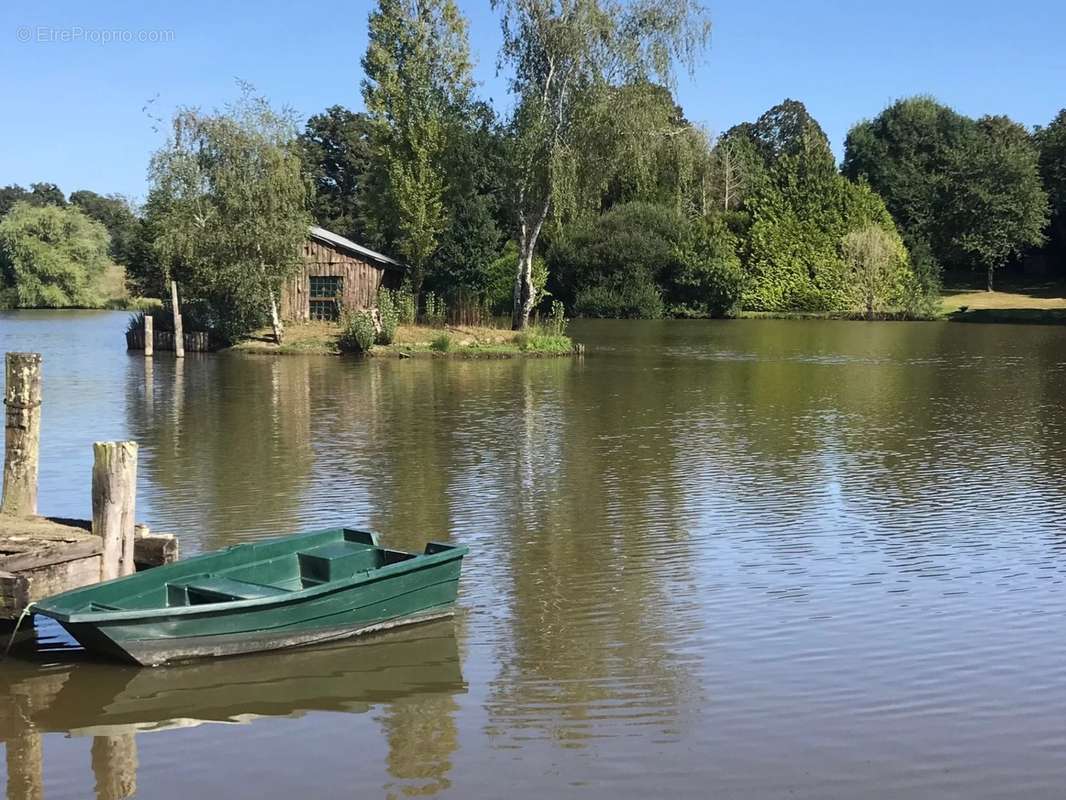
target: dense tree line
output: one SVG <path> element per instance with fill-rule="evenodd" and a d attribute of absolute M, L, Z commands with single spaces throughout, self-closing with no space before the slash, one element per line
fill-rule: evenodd
<path fill-rule="evenodd" d="M 136 269 L 137 261 L 145 257 L 142 221 L 129 201 L 120 195 L 103 196 L 89 190 L 73 191 L 68 198 L 54 183 L 38 182 L 27 188 L 14 184 L 0 188 L 0 307 L 95 307 L 111 299 L 105 296 L 104 276 L 112 265 Z"/>
<path fill-rule="evenodd" d="M 52 246 L 45 228 L 99 241 L 74 215 L 105 229 L 107 257 L 124 266 L 132 292 L 160 297 L 169 278 L 181 280 L 193 315 L 231 339 L 271 320 L 280 339 L 276 302 L 280 283 L 297 265 L 299 246 L 310 221 L 407 262 L 410 289 L 491 314 L 510 314 L 520 328 L 536 308 L 560 300 L 570 314 L 611 317 L 722 316 L 742 311 L 928 315 L 936 311 L 941 273 L 969 269 L 993 288 L 996 271 L 1027 266 L 1060 276 L 1066 263 L 1066 109 L 1048 125 L 1031 131 L 1002 116 L 971 119 L 925 96 L 902 100 L 851 129 L 839 167 L 823 130 L 800 101 L 788 100 L 716 137 L 689 121 L 670 90 L 675 66 L 694 66 L 707 40 L 709 21 L 693 0 L 571 0 L 564 11 L 550 0 L 497 0 L 504 36 L 500 59 L 511 81 L 506 115 L 476 96 L 465 20 L 452 0 L 379 0 L 368 17 L 369 45 L 362 59 L 363 112 L 334 105 L 300 124 L 246 89 L 237 105 L 213 113 L 183 108 L 175 116 L 170 137 L 151 162 L 151 189 L 141 209 L 120 198 L 81 190 L 67 197 L 52 183 L 0 189 L 0 216 L 13 218 L 0 239 L 0 272 L 8 302 L 67 304 L 89 297 L 74 281 L 57 293 L 40 292 L 58 260 L 90 276 L 94 270 L 73 258 L 85 248 Z"/>
<path fill-rule="evenodd" d="M 904 235 L 912 255 L 926 273 L 945 268 L 975 268 L 986 272 L 988 289 L 992 291 L 995 271 L 1046 240 L 1048 193 L 1040 174 L 1040 138 L 1003 116 L 987 116 L 974 121 L 929 98 L 920 97 L 896 102 L 872 120 L 857 124 L 848 134 L 843 171 L 851 179 L 866 180 L 883 198 Z"/>

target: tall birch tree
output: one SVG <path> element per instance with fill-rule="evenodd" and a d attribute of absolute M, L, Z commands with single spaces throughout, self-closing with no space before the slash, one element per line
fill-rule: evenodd
<path fill-rule="evenodd" d="M 238 338 L 270 319 L 276 341 L 281 344 L 283 330 L 277 309 L 281 282 L 296 271 L 311 220 L 308 208 L 310 186 L 303 174 L 296 143 L 297 128 L 290 111 L 277 111 L 245 84 L 241 99 L 222 112 L 206 113 L 196 109 L 183 109 L 174 116 L 171 140 L 153 156 L 150 169 L 151 187 L 148 204 L 156 235 L 152 244 L 163 271 L 159 285 L 172 278 L 181 282 L 185 297 L 203 308 L 207 323 L 225 339 Z"/>
<path fill-rule="evenodd" d="M 538 239 L 553 207 L 565 207 L 574 200 L 576 165 L 583 154 L 576 145 L 580 120 L 606 89 L 637 81 L 656 80 L 670 86 L 677 61 L 692 68 L 709 38 L 710 24 L 704 7 L 695 0 L 492 0 L 501 15 L 503 39 L 499 66 L 509 71 L 516 106 L 511 120 L 512 149 L 511 161 L 518 257 L 514 287 L 513 328 L 524 329 L 537 299 L 533 278 L 533 259 Z"/>

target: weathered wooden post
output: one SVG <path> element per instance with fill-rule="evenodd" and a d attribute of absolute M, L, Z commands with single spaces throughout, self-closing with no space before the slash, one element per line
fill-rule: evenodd
<path fill-rule="evenodd" d="M 153 356 L 154 350 L 154 322 L 153 317 L 149 314 L 145 313 L 143 320 L 144 346 L 144 356 L 149 357 Z"/>
<path fill-rule="evenodd" d="M 8 352 L 6 356 L 6 388 L 4 401 L 6 408 L 5 435 L 5 456 L 3 474 L 3 488 L 0 512 L 21 516 L 37 515 L 37 507 L 41 403 L 41 370 L 42 358 L 40 354 Z"/>
<path fill-rule="evenodd" d="M 103 539 L 101 580 L 108 580 L 135 572 L 134 555 L 136 476 L 138 447 L 137 442 L 94 442 L 94 462 L 92 474 L 92 531 Z"/>
<path fill-rule="evenodd" d="M 178 292 L 176 281 L 171 281 L 172 304 L 174 327 L 174 345 L 177 358 L 184 358 L 184 342 L 182 320 L 179 307 Z"/>

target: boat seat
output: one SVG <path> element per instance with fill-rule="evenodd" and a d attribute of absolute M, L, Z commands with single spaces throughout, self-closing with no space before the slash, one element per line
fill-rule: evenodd
<path fill-rule="evenodd" d="M 377 548 L 349 541 L 340 541 L 297 552 L 301 576 L 306 582 L 321 583 L 354 576 L 358 572 L 375 569 L 379 566 L 381 555 Z"/>
<path fill-rule="evenodd" d="M 191 604 L 196 600 L 211 602 L 234 600 L 258 599 L 286 593 L 290 591 L 280 587 L 233 579 L 217 575 L 207 575 L 195 579 L 176 588 L 184 588 L 188 593 Z"/>

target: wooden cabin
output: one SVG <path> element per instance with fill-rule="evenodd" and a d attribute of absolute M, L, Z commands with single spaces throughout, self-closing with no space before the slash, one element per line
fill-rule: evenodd
<path fill-rule="evenodd" d="M 336 320 L 344 308 L 353 309 L 375 307 L 378 289 L 383 286 L 392 289 L 400 289 L 405 271 L 403 264 L 322 228 L 312 226 L 303 249 L 303 266 L 283 284 L 280 301 L 280 313 L 284 321 Z"/>

